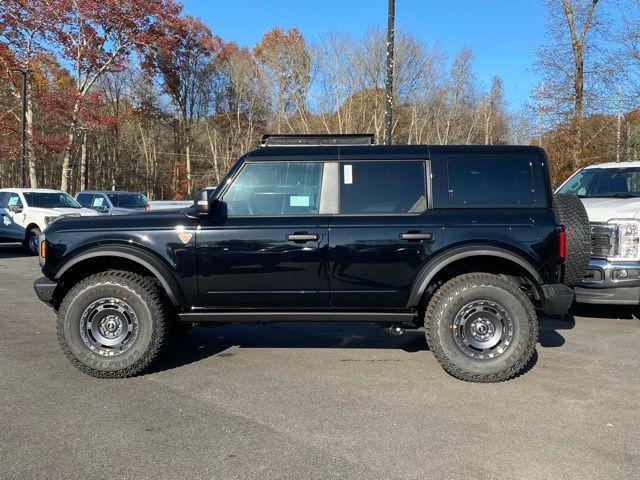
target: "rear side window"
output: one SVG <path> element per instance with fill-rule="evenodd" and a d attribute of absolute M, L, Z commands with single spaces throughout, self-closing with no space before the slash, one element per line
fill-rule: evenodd
<path fill-rule="evenodd" d="M 523 158 L 500 158 L 496 159 L 478 158 L 470 158 L 466 159 L 453 159 L 448 161 L 448 192 L 450 204 L 455 205 L 512 205 L 535 204 L 535 194 L 531 163 L 529 159 Z"/>
<path fill-rule="evenodd" d="M 419 213 L 427 209 L 425 162 L 421 161 L 362 161 L 364 162 L 342 163 L 340 170 L 340 214 L 394 214 Z"/>
<path fill-rule="evenodd" d="M 93 195 L 91 194 L 78 194 L 77 199 L 76 199 L 81 206 L 87 208 L 91 206 L 91 203 Z"/>

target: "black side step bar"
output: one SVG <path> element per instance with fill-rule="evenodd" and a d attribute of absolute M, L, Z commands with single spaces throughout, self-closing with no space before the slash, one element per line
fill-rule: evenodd
<path fill-rule="evenodd" d="M 415 317 L 415 313 L 390 313 L 368 312 L 256 312 L 210 312 L 194 312 L 178 314 L 181 321 L 200 323 L 201 322 L 244 323 L 281 322 L 356 322 L 389 323 L 411 322 Z"/>

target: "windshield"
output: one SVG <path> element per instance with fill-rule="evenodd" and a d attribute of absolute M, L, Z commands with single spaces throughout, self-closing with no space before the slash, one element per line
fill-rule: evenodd
<path fill-rule="evenodd" d="M 109 197 L 114 205 L 119 207 L 128 208 L 143 208 L 150 202 L 144 195 L 137 193 L 118 193 L 116 194 L 109 194 Z"/>
<path fill-rule="evenodd" d="M 25 192 L 24 195 L 27 205 L 32 207 L 47 208 L 82 208 L 70 195 L 62 192 L 56 193 Z"/>
<path fill-rule="evenodd" d="M 589 168 L 577 172 L 559 189 L 557 193 L 572 194 L 587 198 L 600 197 L 636 197 L 640 196 L 640 168 Z"/>

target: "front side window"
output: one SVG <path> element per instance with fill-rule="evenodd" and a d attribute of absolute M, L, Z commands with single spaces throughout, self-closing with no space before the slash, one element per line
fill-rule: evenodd
<path fill-rule="evenodd" d="M 268 216 L 291 215 L 312 215 L 318 213 L 323 166 L 321 162 L 266 162 L 262 163 L 246 163 L 225 194 L 223 199 L 226 204 L 228 216 Z"/>
<path fill-rule="evenodd" d="M 92 194 L 78 194 L 77 197 L 77 202 L 83 207 L 87 207 L 88 209 L 91 205 L 91 203 L 93 196 Z"/>
<path fill-rule="evenodd" d="M 25 192 L 24 195 L 26 202 L 30 207 L 47 208 L 81 208 L 81 205 L 68 194 L 61 192 L 44 193 L 40 192 Z"/>
<path fill-rule="evenodd" d="M 93 199 L 91 206 L 91 208 L 98 209 L 108 207 L 108 205 L 106 199 L 103 195 L 96 195 Z"/>
<path fill-rule="evenodd" d="M 460 158 L 448 161 L 448 189 L 450 203 L 456 205 L 510 205 L 531 204 L 535 203 L 535 192 L 531 165 L 529 159 L 523 158 Z"/>
<path fill-rule="evenodd" d="M 117 196 L 117 207 L 128 208 L 143 208 L 150 202 L 144 195 L 137 193 L 121 193 L 113 196 Z M 115 206 L 116 205 L 113 201 L 110 194 L 110 198 Z"/>
<path fill-rule="evenodd" d="M 640 168 L 589 168 L 575 173 L 558 191 L 558 193 L 576 195 L 587 198 L 608 197 L 621 197 L 623 198 L 640 196 Z"/>
<path fill-rule="evenodd" d="M 12 192 L 7 194 L 3 207 L 23 207 L 23 205 L 19 195 L 16 193 Z"/>
<path fill-rule="evenodd" d="M 341 214 L 394 214 L 419 213 L 427 209 L 426 188 L 425 161 L 363 161 L 361 162 L 343 163 L 340 167 L 340 205 L 339 209 Z"/>

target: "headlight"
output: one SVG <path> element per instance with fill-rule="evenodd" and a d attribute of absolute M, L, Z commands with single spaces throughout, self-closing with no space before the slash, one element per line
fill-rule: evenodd
<path fill-rule="evenodd" d="M 614 219 L 607 222 L 616 227 L 611 238 L 612 247 L 611 254 L 607 259 L 611 261 L 622 260 L 640 261 L 640 222 L 635 220 L 619 219 Z"/>
<path fill-rule="evenodd" d="M 44 218 L 44 222 L 47 227 L 49 225 L 59 218 L 58 216 L 45 216 Z"/>

